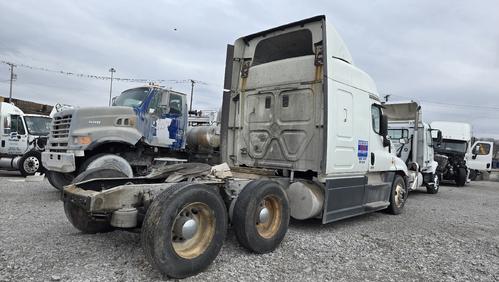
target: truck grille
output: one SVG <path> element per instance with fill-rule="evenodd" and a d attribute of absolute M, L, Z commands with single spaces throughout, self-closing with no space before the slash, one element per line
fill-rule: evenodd
<path fill-rule="evenodd" d="M 63 115 L 54 117 L 52 124 L 52 126 L 49 143 L 50 144 L 49 149 L 52 152 L 66 152 L 68 146 L 69 136 L 70 125 L 72 117 L 71 113 L 66 115 Z"/>

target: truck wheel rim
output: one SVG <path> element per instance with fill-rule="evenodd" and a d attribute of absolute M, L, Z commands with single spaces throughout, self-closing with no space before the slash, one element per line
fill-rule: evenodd
<path fill-rule="evenodd" d="M 395 188 L 395 203 L 397 207 L 401 207 L 403 205 L 405 198 L 405 193 L 404 189 L 401 184 L 397 184 Z"/>
<path fill-rule="evenodd" d="M 40 162 L 39 162 L 38 158 L 34 157 L 35 156 L 31 156 L 27 158 L 26 159 L 23 164 L 23 166 L 24 170 L 28 173 L 36 173 L 38 170 L 40 166 Z"/>
<path fill-rule="evenodd" d="M 258 234 L 262 237 L 267 239 L 271 238 L 276 235 L 280 227 L 281 223 L 282 206 L 281 202 L 277 197 L 273 196 L 266 196 L 260 203 L 257 210 L 256 217 L 256 226 Z"/>
<path fill-rule="evenodd" d="M 215 225 L 216 219 L 213 210 L 207 205 L 200 202 L 195 202 L 187 205 L 177 214 L 172 227 L 171 234 L 171 240 L 173 248 L 177 255 L 185 259 L 193 259 L 204 253 L 210 244 L 215 234 Z"/>

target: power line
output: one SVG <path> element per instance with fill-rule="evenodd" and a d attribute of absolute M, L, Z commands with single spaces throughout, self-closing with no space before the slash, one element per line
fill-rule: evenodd
<path fill-rule="evenodd" d="M 97 75 L 83 73 L 73 72 L 61 70 L 56 70 L 44 67 L 40 67 L 19 63 L 15 64 L 11 62 L 3 60 L 0 60 L 0 63 L 11 65 L 28 69 L 54 73 L 81 78 L 85 78 L 103 80 L 111 80 L 123 82 L 140 83 L 173 83 L 177 84 L 186 83 L 190 83 L 193 81 L 196 83 L 204 85 L 213 85 L 199 80 L 187 79 L 180 80 L 176 79 L 159 79 L 137 78 L 130 78 L 116 77 Z"/>

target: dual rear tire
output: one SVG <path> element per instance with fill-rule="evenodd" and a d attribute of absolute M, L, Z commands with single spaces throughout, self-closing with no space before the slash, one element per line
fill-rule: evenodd
<path fill-rule="evenodd" d="M 227 207 L 216 186 L 210 186 L 198 183 L 182 182 L 169 187 L 155 198 L 148 208 L 142 225 L 141 238 L 143 250 L 148 261 L 163 274 L 175 278 L 183 278 L 197 274 L 207 268 L 217 256 L 223 245 L 228 227 L 228 218 Z M 279 245 L 287 232 L 289 221 L 289 205 L 287 197 L 282 187 L 276 182 L 265 180 L 255 180 L 246 185 L 239 195 L 234 205 L 232 222 L 236 237 L 242 246 L 255 253 L 266 253 L 275 250 Z M 107 221 L 100 221 L 96 219 L 78 205 L 69 201 L 65 201 L 64 206 L 66 215 L 73 226 L 84 233 L 101 233 L 115 230 Z M 93 168 L 86 171 L 73 179 L 73 183 L 80 182 L 96 178 L 127 177 L 125 173 L 112 169 Z"/>
<path fill-rule="evenodd" d="M 164 275 L 175 278 L 183 278 L 197 274 L 207 268 L 217 256 L 221 248 L 227 232 L 228 222 L 227 208 L 218 191 L 214 187 L 202 184 L 180 183 L 172 186 L 156 197 L 147 212 L 142 228 L 142 244 L 147 260 Z M 265 253 L 273 251 L 280 244 L 286 233 L 289 221 L 289 206 L 285 192 L 279 184 L 271 181 L 252 181 L 241 191 L 234 206 L 232 222 L 236 237 L 242 246 L 255 253 Z"/>

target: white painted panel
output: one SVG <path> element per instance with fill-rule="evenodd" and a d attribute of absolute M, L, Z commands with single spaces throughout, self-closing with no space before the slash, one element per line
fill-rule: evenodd
<path fill-rule="evenodd" d="M 351 140 L 353 135 L 353 96 L 350 92 L 340 89 L 339 88 L 338 95 L 338 99 L 337 103 L 336 112 L 337 113 L 336 118 L 338 122 L 338 132 L 337 134 L 339 138 L 347 139 Z"/>

